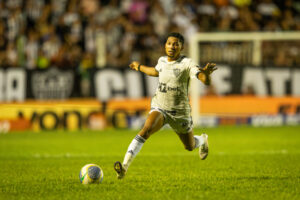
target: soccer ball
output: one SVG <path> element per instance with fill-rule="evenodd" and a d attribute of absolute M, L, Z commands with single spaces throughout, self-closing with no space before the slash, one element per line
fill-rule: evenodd
<path fill-rule="evenodd" d="M 88 165 L 83 166 L 81 170 L 80 171 L 79 178 L 81 183 L 84 184 L 101 183 L 103 180 L 103 172 L 101 168 L 98 165 L 94 164 L 86 164 Z"/>

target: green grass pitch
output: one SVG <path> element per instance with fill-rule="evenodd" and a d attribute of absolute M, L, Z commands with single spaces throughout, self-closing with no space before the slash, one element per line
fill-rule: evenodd
<path fill-rule="evenodd" d="M 16 133 L 0 135 L 0 199 L 109 199 L 113 200 L 140 199 L 180 200 L 189 199 L 239 199 L 287 200 L 300 199 L 300 126 L 255 128 L 251 127 L 238 126 L 236 127 L 226 127 L 195 129 L 195 134 L 205 132 L 209 135 L 210 153 L 205 162 L 199 159 L 197 150 L 190 152 L 186 151 L 175 133 L 170 130 L 159 131 L 148 140 L 132 164 L 124 180 L 117 180 L 113 167 L 115 161 L 122 160 L 129 144 L 135 135 L 136 131 L 123 130 L 89 131 L 68 132 L 64 131 L 35 133 Z M 82 185 L 78 178 L 81 167 L 89 163 L 95 163 L 101 166 L 104 172 L 104 179 L 101 184 L 93 185 Z"/>

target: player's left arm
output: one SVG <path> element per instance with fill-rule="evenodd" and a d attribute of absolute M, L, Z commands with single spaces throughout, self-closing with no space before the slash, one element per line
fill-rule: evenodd
<path fill-rule="evenodd" d="M 206 85 L 210 85 L 211 81 L 211 76 L 210 76 L 213 72 L 213 71 L 217 70 L 216 64 L 214 63 L 207 63 L 205 67 L 203 68 L 199 68 L 199 72 L 200 71 L 197 76 L 198 79 Z"/>

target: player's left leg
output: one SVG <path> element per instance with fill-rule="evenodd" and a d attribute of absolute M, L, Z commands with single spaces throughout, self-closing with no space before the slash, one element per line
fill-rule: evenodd
<path fill-rule="evenodd" d="M 199 155 L 202 160 L 203 160 L 207 157 L 208 153 L 208 138 L 207 134 L 202 134 L 201 136 L 195 135 L 194 135 L 192 130 L 187 133 L 183 134 L 177 134 L 184 145 L 185 149 L 186 149 L 189 151 L 191 151 L 196 148 L 199 148 Z"/>
<path fill-rule="evenodd" d="M 118 178 L 120 179 L 124 178 L 125 175 L 130 165 L 134 159 L 137 154 L 138 154 L 146 140 L 153 134 L 159 130 L 161 129 L 164 124 L 164 115 L 160 112 L 157 110 L 152 110 L 148 116 L 148 117 L 143 127 L 135 137 L 130 144 L 124 157 L 123 163 L 122 163 L 118 161 L 114 164 L 114 168 L 117 173 Z"/>

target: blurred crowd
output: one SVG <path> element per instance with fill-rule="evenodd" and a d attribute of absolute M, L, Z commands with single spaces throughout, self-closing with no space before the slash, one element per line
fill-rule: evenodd
<path fill-rule="evenodd" d="M 190 36 L 198 32 L 259 31 L 300 31 L 300 1 L 289 0 L 157 0 L 0 0 L 0 67 L 24 67 L 28 69 L 45 68 L 52 66 L 64 68 L 74 68 L 85 77 L 87 69 L 104 63 L 109 67 L 125 67 L 133 60 L 138 60 L 148 65 L 155 65 L 158 59 L 163 53 L 163 44 L 166 34 L 173 31 L 180 32 L 185 36 L 187 43 Z M 300 53 L 299 42 L 295 43 L 279 43 L 281 51 L 274 51 L 278 49 L 267 43 L 263 45 L 267 47 L 265 56 L 267 64 L 291 66 L 299 64 Z M 291 49 L 291 44 L 295 45 Z M 102 52 L 104 48 L 104 57 Z"/>

